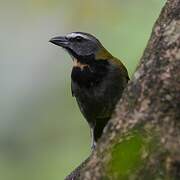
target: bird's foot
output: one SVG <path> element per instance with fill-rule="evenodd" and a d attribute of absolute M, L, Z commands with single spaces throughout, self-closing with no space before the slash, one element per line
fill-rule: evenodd
<path fill-rule="evenodd" d="M 94 150 L 96 146 L 96 142 L 93 140 L 91 144 L 91 146 L 92 152 Z"/>

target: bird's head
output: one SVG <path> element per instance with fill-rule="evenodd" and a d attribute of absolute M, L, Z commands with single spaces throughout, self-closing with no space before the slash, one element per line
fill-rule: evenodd
<path fill-rule="evenodd" d="M 82 32 L 73 32 L 71 33 L 70 33 L 65 36 L 61 36 L 55 37 L 50 40 L 50 42 L 63 48 L 67 50 L 70 55 L 75 59 L 78 59 L 80 62 L 83 58 L 83 60 L 88 60 L 93 61 L 91 60 L 107 59 L 112 57 L 110 53 L 105 49 L 97 38 L 90 34 Z"/>

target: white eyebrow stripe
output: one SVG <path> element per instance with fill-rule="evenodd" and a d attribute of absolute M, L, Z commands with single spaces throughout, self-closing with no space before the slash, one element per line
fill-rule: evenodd
<path fill-rule="evenodd" d="M 83 34 L 79 33 L 69 33 L 71 34 L 67 34 L 66 37 L 69 38 L 74 38 L 78 36 L 80 36 L 86 39 L 89 39 L 89 37 Z"/>

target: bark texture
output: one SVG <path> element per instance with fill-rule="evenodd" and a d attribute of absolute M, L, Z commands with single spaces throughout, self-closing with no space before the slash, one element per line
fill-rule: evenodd
<path fill-rule="evenodd" d="M 92 154 L 89 159 L 85 162 L 69 176 L 65 179 L 84 180 L 122 180 L 126 179 L 137 180 L 145 179 L 154 180 L 158 179 L 173 180 L 180 180 L 180 0 L 167 0 L 167 2 L 154 26 L 152 34 L 139 65 L 132 79 L 129 83 L 122 97 L 117 105 L 116 110 L 111 120 L 106 127 L 103 135 L 98 144 L 96 149 Z"/>

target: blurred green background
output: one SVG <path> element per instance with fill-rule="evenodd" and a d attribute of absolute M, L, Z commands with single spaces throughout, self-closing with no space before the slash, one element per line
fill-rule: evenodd
<path fill-rule="evenodd" d="M 71 97 L 70 82 L 70 77 L 72 62 L 70 57 L 60 48 L 49 43 L 48 40 L 52 37 L 74 31 L 82 31 L 89 32 L 97 36 L 108 50 L 115 56 L 121 59 L 128 69 L 130 75 L 133 73 L 142 54 L 150 35 L 152 27 L 161 10 L 165 0 L 73 0 L 0 0 L 0 105 L 0 180 L 61 180 L 86 158 L 90 152 L 90 142 L 89 129 L 76 104 L 75 99 Z"/>

